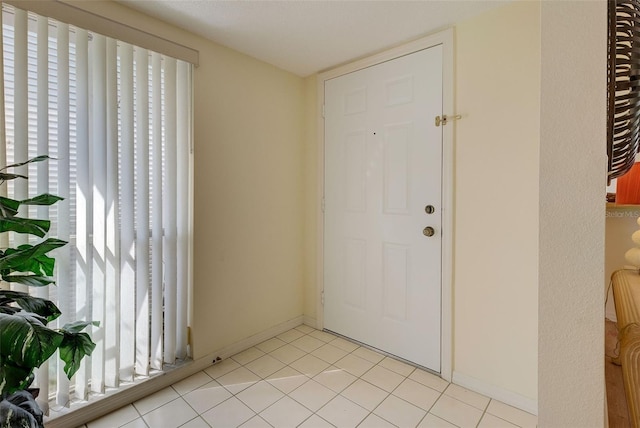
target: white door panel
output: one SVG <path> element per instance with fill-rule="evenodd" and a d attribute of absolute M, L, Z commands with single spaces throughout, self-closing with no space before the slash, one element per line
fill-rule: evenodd
<path fill-rule="evenodd" d="M 324 322 L 326 328 L 440 372 L 441 257 L 441 194 L 442 128 L 434 126 L 434 117 L 442 114 L 442 46 L 437 46 L 326 81 L 325 86 L 325 253 L 324 257 L 325 297 Z M 423 236 L 423 229 L 429 225 L 436 231 L 433 237 Z M 425 212 L 425 205 L 433 205 L 436 211 L 430 215 Z"/>

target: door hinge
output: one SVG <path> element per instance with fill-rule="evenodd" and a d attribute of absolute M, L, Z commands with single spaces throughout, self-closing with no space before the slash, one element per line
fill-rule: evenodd
<path fill-rule="evenodd" d="M 322 107 L 322 117 L 325 118 L 325 104 L 323 104 Z"/>
<path fill-rule="evenodd" d="M 456 115 L 452 117 L 448 117 L 447 115 L 442 115 L 442 117 L 440 116 L 436 116 L 435 119 L 435 126 L 438 127 L 442 124 L 443 127 L 447 124 L 449 120 L 458 120 L 462 118 L 462 116 L 460 115 Z"/>
<path fill-rule="evenodd" d="M 322 291 L 321 294 L 321 304 L 323 307 L 325 302 L 324 295 L 324 291 Z"/>
<path fill-rule="evenodd" d="M 321 210 L 324 214 L 325 210 L 325 200 L 324 196 L 321 200 Z"/>
<path fill-rule="evenodd" d="M 191 338 L 191 327 L 188 326 L 187 329 L 187 343 L 188 345 L 192 345 Z"/>

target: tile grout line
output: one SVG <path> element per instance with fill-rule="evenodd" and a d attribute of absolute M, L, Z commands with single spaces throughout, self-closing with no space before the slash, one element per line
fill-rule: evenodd
<path fill-rule="evenodd" d="M 335 366 L 335 362 L 333 363 L 328 362 L 312 354 L 316 350 L 325 345 L 329 344 L 336 340 L 340 338 L 336 336 L 333 340 L 327 342 L 323 341 L 314 337 L 309 333 L 304 333 L 296 329 L 304 335 L 287 343 L 306 354 L 302 356 L 288 364 L 284 367 L 289 367 L 294 370 L 297 371 L 294 367 L 291 367 L 291 363 L 292 364 L 308 355 L 310 355 L 320 360 L 329 365 L 329 367 Z M 285 393 L 285 396 L 304 407 L 306 409 L 313 413 L 303 420 L 298 426 L 302 425 L 305 421 L 309 419 L 314 415 L 319 417 L 324 420 L 331 425 L 334 426 L 334 425 L 327 421 L 319 415 L 317 413 L 334 399 L 339 396 L 362 408 L 363 407 L 354 402 L 341 394 L 345 390 L 359 379 L 361 379 L 361 376 L 355 376 L 355 379 L 339 392 L 335 392 L 335 391 L 321 384 L 319 384 L 336 394 L 330 400 L 325 403 L 316 411 L 314 411 L 303 404 L 299 402 L 294 398 L 289 395 L 294 392 L 303 386 L 311 380 L 313 380 L 318 383 L 320 383 L 314 380 L 314 376 L 315 377 L 323 372 L 322 371 L 312 377 L 308 376 L 304 373 L 300 373 L 304 376 L 308 378 L 303 384 L 297 387 L 288 393 Z M 315 339 L 323 342 L 323 344 L 318 347 L 310 352 L 302 349 L 291 343 L 305 336 L 309 336 Z M 358 345 L 351 351 L 347 351 L 341 348 L 335 347 L 347 353 L 345 355 L 336 361 L 336 362 L 345 357 L 349 355 L 354 353 L 358 349 L 362 347 Z M 363 408 L 369 412 L 365 418 L 357 424 L 359 425 L 373 412 Z M 272 406 L 282 399 L 282 398 L 274 403 L 263 410 L 263 411 Z M 348 374 L 354 375 L 354 374 L 345 370 Z M 285 346 L 284 344 L 280 347 Z M 320 331 L 319 329 L 315 331 Z M 366 382 L 363 378 L 362 380 Z"/>
<path fill-rule="evenodd" d="M 422 411 L 425 411 L 425 415 L 421 418 L 419 422 L 423 420 L 430 411 L 421 408 L 407 401 L 402 398 L 395 395 L 392 393 L 407 379 L 409 379 L 409 376 L 416 371 L 417 367 L 412 367 L 412 370 L 406 375 L 399 373 L 380 365 L 380 364 L 387 356 L 380 354 L 375 351 L 365 347 L 358 345 L 351 351 L 347 351 L 341 348 L 337 348 L 342 350 L 348 354 L 337 360 L 333 363 L 327 362 L 327 361 L 313 355 L 313 352 L 325 345 L 331 344 L 334 341 L 338 339 L 344 339 L 337 336 L 332 340 L 328 342 L 323 341 L 312 336 L 311 337 L 311 333 L 306 333 L 300 332 L 304 335 L 288 343 L 307 354 L 305 355 L 310 355 L 323 361 L 331 366 L 334 366 L 336 362 L 337 362 L 349 355 L 353 355 L 357 350 L 362 349 L 373 352 L 383 357 L 376 362 L 374 362 L 358 355 L 354 355 L 354 356 L 367 362 L 372 364 L 372 366 L 355 379 L 327 402 L 311 415 L 305 419 L 305 421 L 315 415 L 323 408 L 327 405 L 334 399 L 339 396 L 345 399 L 361 408 L 362 408 L 368 412 L 366 416 L 358 424 L 358 426 L 372 414 L 391 424 L 395 426 L 392 422 L 374 413 L 377 408 L 387 399 L 392 395 L 396 398 Z M 362 407 L 360 404 L 356 403 L 347 397 L 341 394 L 358 380 L 360 380 L 368 384 L 385 392 L 386 394 L 384 398 L 377 404 L 373 410 L 369 410 Z M 403 379 L 392 391 L 388 391 L 374 384 L 363 378 L 364 376 L 376 367 L 378 366 L 395 374 L 403 377 Z M 306 335 L 323 342 L 324 343 L 310 352 L 300 348 L 291 342 L 297 341 Z M 304 384 L 293 390 L 288 394 L 285 394 L 294 401 L 299 402 L 289 395 L 291 393 L 302 387 Z M 438 399 L 445 393 L 435 390 L 439 394 Z M 305 358 L 303 356 L 289 364 L 292 364 L 302 358 Z M 314 380 L 314 377 L 321 373 L 321 372 L 313 377 L 309 377 L 309 380 Z M 313 410 L 307 407 L 300 403 L 307 409 L 313 412 Z M 344 369 L 348 374 L 354 375 L 354 374 Z M 433 389 L 426 385 L 423 385 L 428 388 Z M 430 408 L 437 402 L 437 398 L 433 405 Z M 292 366 L 291 368 L 295 370 Z M 331 391 L 335 393 L 332 389 Z M 246 369 L 250 370 L 249 368 Z"/>
<path fill-rule="evenodd" d="M 480 418 L 476 424 L 476 427 L 478 427 L 482 421 L 484 417 L 487 412 L 486 411 L 491 401 L 491 399 L 490 398 L 486 405 Z"/>
<path fill-rule="evenodd" d="M 487 403 L 481 408 L 475 406 L 452 395 L 447 394 L 447 390 L 454 384 L 446 381 L 446 385 L 442 391 L 409 377 L 418 372 L 418 367 L 413 366 L 401 360 L 395 359 L 391 356 L 350 341 L 343 337 L 309 327 L 302 330 L 298 326 L 253 346 L 228 358 L 237 366 L 215 377 L 205 371 L 215 366 L 219 363 L 212 364 L 201 371 L 207 378 L 207 382 L 181 393 L 173 386 L 180 382 L 170 385 L 171 391 L 178 396 L 147 411 L 145 415 L 180 399 L 197 415 L 179 426 L 181 427 L 200 418 L 209 427 L 209 423 L 201 416 L 204 414 L 234 398 L 249 410 L 252 416 L 245 420 L 241 425 L 256 417 L 272 428 L 273 424 L 266 420 L 261 414 L 284 399 L 287 398 L 302 408 L 311 413 L 302 420 L 297 426 L 303 425 L 314 416 L 333 427 L 335 425 L 318 414 L 333 401 L 339 397 L 365 411 L 365 416 L 354 426 L 360 426 L 372 415 L 394 426 L 395 424 L 374 412 L 392 396 L 396 399 L 425 413 L 416 424 L 416 426 L 420 424 L 430 415 L 453 425 L 453 423 L 430 412 L 444 395 L 483 412 L 475 426 L 478 427 L 487 414 L 519 427 L 521 425 L 487 411 L 493 399 L 489 396 Z M 198 412 L 185 397 L 189 394 L 212 382 L 231 395 L 227 398 L 202 412 Z M 263 409 L 257 412 L 242 399 L 239 395 L 261 382 L 265 382 L 277 391 L 281 396 Z M 344 395 L 345 391 L 354 385 L 359 380 L 370 386 L 384 392 L 383 398 L 370 410 L 357 403 Z M 435 392 L 437 396 L 428 409 L 419 406 L 395 394 L 398 390 L 408 380 Z M 292 394 L 309 384 L 309 381 L 313 381 L 317 384 L 331 393 L 331 397 L 315 411 L 293 397 Z M 303 383 L 286 392 L 273 384 L 268 378 L 279 371 L 289 369 L 304 376 Z M 234 393 L 228 388 L 232 383 L 226 386 L 218 380 L 241 368 L 257 378 L 249 382 L 247 386 Z M 354 378 L 343 386 L 338 383 L 338 391 L 315 379 L 332 368 L 338 369 Z M 361 360 L 371 366 L 358 375 L 336 364 L 350 355 Z M 310 357 L 328 366 L 316 373 L 312 370 L 308 370 L 309 374 L 300 371 L 291 365 L 306 357 Z M 253 370 L 247 366 L 264 357 L 269 357 L 283 366 L 264 376 L 255 371 L 260 371 L 260 365 L 256 364 Z M 271 354 L 288 345 L 303 354 L 287 363 Z M 391 377 L 392 381 L 396 376 L 401 379 L 396 385 L 389 388 L 380 386 L 364 378 L 377 368 L 383 370 L 378 374 L 381 385 L 389 385 L 386 381 Z M 398 371 L 381 364 L 387 359 L 401 363 L 411 368 L 407 373 L 398 366 Z M 330 350 L 326 357 L 329 361 L 315 354 L 320 349 L 328 345 L 340 351 L 332 354 Z M 253 358 L 242 363 L 234 358 L 252 349 L 260 355 L 254 356 L 248 353 Z M 121 427 L 140 419 L 145 427 L 149 427 L 140 410 L 136 407 L 135 403 L 131 403 L 138 417 L 132 421 L 120 426 Z M 278 339 L 273 344 L 277 346 L 267 352 L 259 347 L 263 343 L 273 340 Z M 293 343 L 306 338 L 313 339 L 310 346 L 303 345 L 307 350 Z M 350 343 L 350 350 L 331 344 L 339 340 Z M 376 357 L 369 359 L 356 353 L 360 350 L 365 353 L 370 352 Z M 289 341 L 278 337 L 289 333 L 290 336 L 300 335 Z M 434 376 L 430 371 L 424 369 L 425 373 Z M 341 355 L 333 361 L 336 354 Z M 321 339 L 317 335 L 326 335 Z M 324 340 L 328 337 L 332 338 L 328 341 Z M 83 428 L 89 428 L 88 424 Z M 275 377 L 272 381 L 279 378 Z M 295 330 L 295 334 L 291 332 Z"/>
<path fill-rule="evenodd" d="M 210 427 L 209 423 L 202 418 L 202 414 L 195 409 L 185 398 L 184 400 L 184 396 L 196 390 L 197 388 L 188 391 L 183 394 L 179 393 L 171 384 L 171 388 L 173 388 L 183 401 L 195 412 L 197 416 L 186 422 L 178 427 L 179 428 L 194 420 L 198 418 L 202 419 L 205 423 L 206 425 Z M 212 378 L 203 370 L 201 372 L 210 377 L 212 381 L 216 380 Z M 201 386 L 203 386 L 211 382 L 208 382 Z M 224 388 L 221 384 L 220 386 Z M 212 408 L 215 407 L 214 405 Z M 209 409 L 205 410 L 208 411 Z"/>
<path fill-rule="evenodd" d="M 295 368 L 291 367 L 292 364 L 306 356 L 310 355 L 322 361 L 330 366 L 334 366 L 335 362 L 331 363 L 321 359 L 314 355 L 313 354 L 314 351 L 324 346 L 329 344 L 339 338 L 336 336 L 334 339 L 327 342 L 317 338 L 311 335 L 311 333 L 305 333 L 297 329 L 294 329 L 299 332 L 303 335 L 288 342 L 287 342 L 279 338 L 281 340 L 285 343 L 279 347 L 271 351 L 272 352 L 288 344 L 305 353 L 305 355 L 303 355 L 297 359 L 292 361 L 291 363 L 287 364 L 285 366 L 297 371 Z M 299 402 L 294 398 L 289 395 L 294 392 L 306 384 L 311 380 L 314 380 L 314 377 L 323 372 L 321 372 L 312 377 L 308 376 L 306 373 L 301 373 L 308 378 L 304 383 L 288 393 L 284 394 L 281 398 L 277 400 L 269 406 L 266 407 L 263 411 L 267 409 L 275 404 L 283 398 L 287 397 L 300 404 L 306 409 L 313 413 L 310 415 L 301 422 L 300 425 L 310 418 L 315 415 L 330 402 L 338 396 L 340 396 L 356 405 L 361 406 L 345 397 L 341 393 L 354 383 L 359 379 L 377 388 L 380 388 L 368 382 L 364 379 L 361 378 L 371 370 L 383 360 L 384 360 L 384 357 L 377 362 L 379 363 L 374 363 L 364 358 L 355 355 L 356 357 L 361 358 L 366 361 L 373 364 L 371 368 L 370 368 L 361 375 L 355 379 L 340 392 L 336 393 L 335 391 L 331 390 L 335 394 L 328 402 L 323 405 L 316 411 L 314 411 L 303 404 Z M 323 344 L 310 351 L 301 348 L 293 343 L 294 342 L 301 339 L 305 337 L 307 336 L 317 340 L 323 342 Z M 266 352 L 262 350 L 256 346 L 253 347 L 264 353 L 256 358 L 246 362 L 246 363 L 242 364 L 237 360 L 231 357 L 236 363 L 240 364 L 240 367 L 243 367 L 261 379 L 261 381 L 269 382 L 264 378 L 259 375 L 246 366 L 252 362 L 266 355 L 270 355 L 270 352 Z M 248 387 L 237 393 L 232 395 L 232 396 L 236 398 L 245 405 L 251 409 L 255 414 L 259 416 L 259 413 L 257 413 L 246 404 L 241 398 L 236 396 L 238 394 L 254 386 L 252 385 Z M 358 346 L 351 351 L 347 351 L 341 348 L 337 348 L 342 350 L 342 351 L 346 352 L 346 355 L 339 359 L 341 359 L 353 353 L 362 347 L 358 345 Z M 392 392 L 384 391 L 388 393 L 382 401 L 386 400 L 391 394 Z M 370 410 L 367 416 L 363 420 L 370 416 L 374 412 Z M 409 375 L 415 371 L 414 369 Z M 324 420 L 321 416 L 317 416 Z M 336 360 L 337 363 L 340 360 Z M 405 378 L 408 378 L 408 374 Z M 229 397 L 226 401 L 232 397 Z M 222 402 L 218 404 L 219 406 Z M 358 425 L 362 423 L 361 421 Z M 326 388 L 326 386 L 322 385 L 323 386 Z M 282 392 L 281 390 L 278 391 Z M 362 348 L 365 349 L 367 348 Z M 376 351 L 371 351 L 374 352 Z M 349 373 L 352 374 L 354 373 Z M 218 406 L 213 406 L 216 407 Z"/>
<path fill-rule="evenodd" d="M 482 418 L 486 414 L 488 414 L 494 417 L 513 425 L 519 428 L 523 428 L 523 426 L 518 423 L 514 422 L 515 421 L 508 420 L 501 416 L 499 416 L 489 412 L 488 411 L 489 406 L 494 399 L 490 397 L 490 400 L 484 413 L 483 414 Z M 498 401 L 500 400 L 496 400 L 494 401 Z"/>
<path fill-rule="evenodd" d="M 437 415 L 433 415 L 431 411 L 440 398 L 444 395 L 446 395 L 451 398 L 466 404 L 471 407 L 475 407 L 458 399 L 455 397 L 446 394 L 446 390 L 453 384 L 450 382 L 448 382 L 447 387 L 441 391 L 439 391 L 427 385 L 425 385 L 410 378 L 411 374 L 413 374 L 417 369 L 417 367 L 412 367 L 412 370 L 406 375 L 399 373 L 380 365 L 380 364 L 385 358 L 390 357 L 384 354 L 380 354 L 384 357 L 376 363 L 372 363 L 375 364 L 350 384 L 351 385 L 359 379 L 373 386 L 383 390 L 388 393 L 386 397 L 371 411 L 369 413 L 363 420 L 364 421 L 369 415 L 373 414 L 378 417 L 393 425 L 393 423 L 374 413 L 375 409 L 376 409 L 388 398 L 392 395 L 396 398 L 410 405 L 415 407 L 420 410 L 426 412 L 424 416 L 419 420 L 418 425 L 430 414 L 441 419 Z M 430 389 L 438 393 L 438 396 L 429 409 L 424 409 L 414 404 L 409 402 L 403 398 L 393 394 L 406 379 L 414 380 L 413 381 Z M 378 386 L 373 384 L 362 377 L 377 366 L 378 366 L 398 375 L 403 376 L 403 381 L 398 384 L 391 392 L 386 391 Z M 482 414 L 479 420 L 477 426 L 482 420 L 482 419 L 487 412 L 488 407 L 491 400 L 489 397 L 489 400 L 485 406 Z M 346 355 L 352 354 L 356 351 L 361 348 L 366 349 L 372 352 L 377 352 L 365 347 L 359 346 Z M 342 393 L 346 388 L 341 392 L 337 394 L 340 395 L 351 402 L 348 398 L 343 396 Z M 369 360 L 364 359 L 366 358 L 359 357 L 367 361 L 372 362 Z M 446 422 L 450 423 L 453 425 L 455 425 L 447 420 Z M 504 420 L 507 422 L 512 423 L 512 422 Z M 397 360 L 395 360 L 401 362 L 403 361 Z M 361 421 L 359 425 L 363 422 Z M 503 420 L 505 419 L 499 418 Z"/>
<path fill-rule="evenodd" d="M 403 377 L 403 381 L 399 384 L 391 391 L 385 390 L 363 378 L 363 377 L 381 363 L 387 356 L 377 353 L 377 352 L 361 346 L 357 345 L 358 346 L 349 352 L 343 349 L 347 354 L 335 362 L 331 363 L 324 360 L 323 361 L 327 363 L 331 366 L 334 366 L 336 362 L 340 361 L 340 359 L 344 358 L 349 355 L 353 355 L 358 349 L 364 349 L 368 351 L 375 352 L 380 355 L 382 355 L 382 358 L 376 362 L 373 362 L 365 358 L 355 355 L 354 356 L 370 363 L 373 365 L 359 376 L 356 376 L 356 379 L 339 392 L 330 400 L 314 413 L 314 415 L 327 405 L 334 399 L 339 396 L 349 401 L 355 405 L 366 410 L 368 412 L 366 416 L 359 422 L 357 426 L 361 425 L 369 416 L 374 415 L 391 424 L 395 426 L 396 425 L 373 412 L 387 399 L 388 399 L 404 380 L 409 379 L 409 376 L 416 370 L 416 366 L 406 375 L 401 374 L 394 371 L 381 366 L 380 367 L 389 371 L 393 373 Z M 363 408 L 360 404 L 356 403 L 347 397 L 341 394 L 358 380 L 360 380 L 364 382 L 385 392 L 386 396 L 377 404 L 373 410 L 369 410 L 365 408 Z M 423 411 L 425 410 L 395 395 L 393 396 L 397 398 L 412 406 L 413 406 Z M 336 335 L 334 339 L 324 344 L 329 344 L 334 341 L 341 338 Z M 307 352 L 307 355 L 311 355 L 315 350 L 310 352 L 303 350 L 301 351 Z M 422 421 L 428 412 L 427 410 L 424 417 L 422 417 L 419 422 Z M 344 370 L 353 375 L 355 375 L 347 370 Z M 323 346 L 322 344 L 320 347 L 316 348 L 316 350 Z M 443 394 L 438 391 L 441 395 Z M 312 380 L 314 378 L 309 378 Z M 291 398 L 295 400 L 292 396 Z"/>

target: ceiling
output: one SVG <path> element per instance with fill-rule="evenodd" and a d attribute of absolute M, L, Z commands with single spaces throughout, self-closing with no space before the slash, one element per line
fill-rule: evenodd
<path fill-rule="evenodd" d="M 188 30 L 203 37 L 301 76 L 306 76 L 417 38 L 466 19 L 507 2 L 507 0 L 434 0 L 410 1 L 399 0 L 355 1 L 320 1 L 300 0 L 278 1 L 252 0 L 241 1 L 201 0 L 118 0 L 123 4 L 146 14 Z"/>

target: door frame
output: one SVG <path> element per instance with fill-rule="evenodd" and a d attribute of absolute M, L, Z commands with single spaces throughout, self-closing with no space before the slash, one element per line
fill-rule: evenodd
<path fill-rule="evenodd" d="M 324 280 L 324 195 L 325 166 L 324 155 L 324 89 L 326 81 L 340 76 L 438 45 L 443 46 L 443 113 L 451 117 L 455 116 L 454 99 L 454 31 L 452 27 L 439 32 L 359 60 L 319 73 L 317 80 L 317 140 L 318 154 L 317 175 L 317 192 L 319 199 L 317 205 L 317 253 L 316 264 L 317 268 L 316 287 L 316 328 L 324 329 L 324 304 L 323 300 Z M 450 382 L 452 378 L 453 301 L 452 296 L 453 264 L 453 225 L 454 143 L 455 121 L 451 121 L 443 127 L 442 152 L 442 235 L 441 272 L 441 377 Z M 425 120 L 432 120 L 435 118 L 425 118 Z"/>

